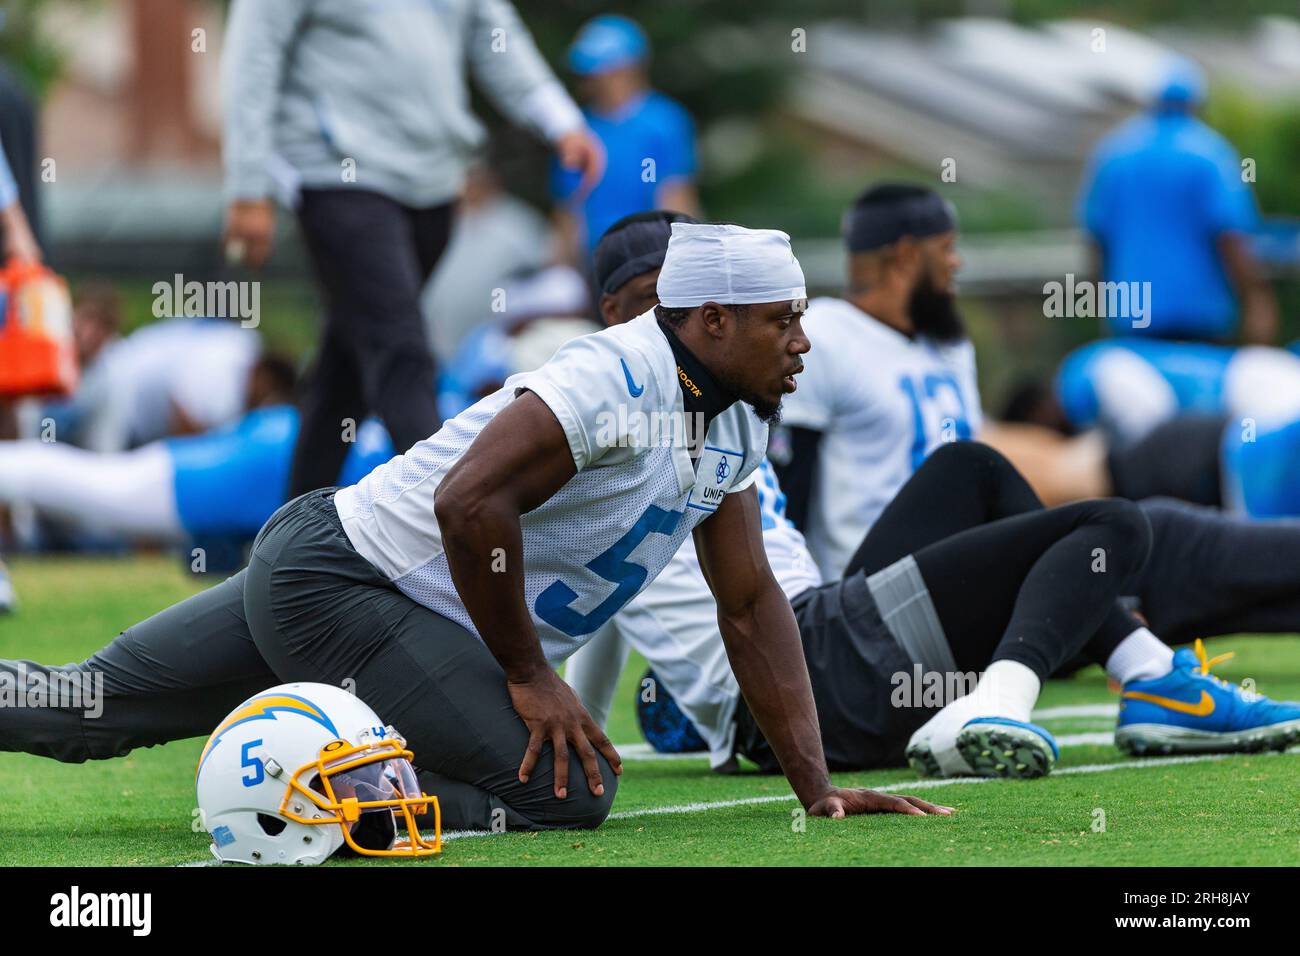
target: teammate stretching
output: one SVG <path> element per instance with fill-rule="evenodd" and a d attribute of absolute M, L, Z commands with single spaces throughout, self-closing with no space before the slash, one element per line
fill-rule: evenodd
<path fill-rule="evenodd" d="M 947 813 L 923 801 L 831 785 L 794 615 L 764 556 L 754 478 L 767 439 L 764 421 L 775 418 L 809 347 L 800 326 L 804 276 L 783 232 L 677 223 L 658 283 L 660 307 L 627 324 L 574 340 L 537 371 L 520 375 L 351 488 L 311 492 L 280 509 L 260 532 L 247 570 L 131 629 L 87 661 L 64 670 L 102 672 L 107 696 L 98 721 L 61 709 L 0 710 L 0 746 L 74 761 L 123 754 L 132 748 L 208 732 L 236 703 L 278 681 L 355 682 L 356 693 L 402 730 L 420 762 L 424 789 L 437 795 L 448 827 L 490 828 L 499 811 L 512 828 L 596 827 L 608 814 L 621 761 L 553 668 L 656 577 L 691 531 L 718 608 L 718 624 L 736 679 L 796 794 L 810 814 L 834 816 L 863 812 Z M 699 422 L 687 444 L 645 441 L 644 423 Z"/>
<path fill-rule="evenodd" d="M 293 447 L 298 428 L 298 413 L 291 403 L 294 377 L 292 365 L 281 359 L 264 355 L 252 368 L 246 390 L 244 415 L 232 424 L 200 434 L 163 439 L 125 452 L 97 452 L 62 443 L 31 440 L 0 442 L 0 504 L 23 503 L 85 529 L 127 537 L 175 544 L 211 534 L 250 540 L 286 498 Z M 368 421 L 360 427 L 344 465 L 341 482 L 349 485 L 392 456 L 392 445 L 379 423 Z"/>
<path fill-rule="evenodd" d="M 945 444 L 921 465 L 857 549 L 843 578 L 823 586 L 800 535 L 784 515 L 784 497 L 766 463 L 757 482 L 765 550 L 778 581 L 791 600 L 801 628 L 828 759 L 834 766 L 861 768 L 898 763 L 913 732 L 912 758 L 925 772 L 980 772 L 1019 777 L 1042 774 L 1056 758 L 1050 734 L 1027 723 L 1039 685 L 1068 648 L 1083 649 L 1131 693 L 1116 740 L 1130 750 L 1226 750 L 1285 745 L 1300 735 L 1300 709 L 1244 699 L 1209 676 L 1207 662 L 1183 651 L 1181 659 L 1132 618 L 1112 607 L 1090 639 L 1084 621 L 1106 601 L 1095 592 L 1099 584 L 1123 588 L 1123 565 L 1097 574 L 1095 552 L 1071 553 L 1072 547 L 1102 548 L 1111 559 L 1116 527 L 1145 525 L 1133 507 L 1094 501 L 1094 511 L 1045 510 L 1007 461 L 980 444 Z M 648 658 L 661 685 L 655 703 L 641 702 L 643 725 L 656 747 L 694 736 L 717 768 L 729 767 L 736 752 L 772 768 L 771 754 L 748 714 L 726 662 L 708 594 L 688 542 L 658 579 L 613 619 L 612 627 L 570 659 L 565 676 L 603 722 L 630 643 Z M 1291 631 L 1300 621 L 1300 584 L 1295 573 L 1254 567 L 1251 579 L 1224 567 L 1220 551 L 1240 554 L 1242 544 L 1300 556 L 1300 528 L 1264 528 L 1163 505 L 1148 509 L 1156 543 L 1151 561 L 1127 582 L 1153 620 L 1180 633 L 1262 621 L 1261 607 L 1272 607 L 1274 624 Z M 596 249 L 602 312 L 611 323 L 629 319 L 651 293 L 673 214 L 632 216 L 613 227 Z M 916 663 L 932 674 L 984 671 L 975 693 L 955 702 L 922 727 L 941 703 L 897 696 L 899 675 L 910 678 Z M 1203 688 L 1223 704 L 1214 714 L 1141 713 L 1152 695 L 1172 698 Z M 1141 532 L 1120 544 L 1131 557 Z"/>

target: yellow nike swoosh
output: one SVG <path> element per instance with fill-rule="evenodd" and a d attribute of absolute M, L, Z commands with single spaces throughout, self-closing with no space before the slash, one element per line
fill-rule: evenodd
<path fill-rule="evenodd" d="M 1193 703 L 1135 691 L 1129 691 L 1122 694 L 1123 698 L 1139 700 L 1149 702 L 1173 711 L 1200 717 L 1207 716 L 1213 713 L 1215 709 L 1214 700 L 1208 692 L 1203 690 L 1199 702 Z"/>

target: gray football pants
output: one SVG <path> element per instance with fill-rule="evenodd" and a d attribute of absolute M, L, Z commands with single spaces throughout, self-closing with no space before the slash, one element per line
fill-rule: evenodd
<path fill-rule="evenodd" d="M 462 627 L 407 598 L 350 547 L 328 491 L 311 492 L 277 510 L 258 536 L 249 567 L 220 584 L 148 618 L 81 663 L 52 668 L 25 661 L 0 661 L 20 685 L 70 672 L 103 676 L 103 698 L 97 718 L 73 708 L 0 707 L 0 751 L 21 751 L 73 762 L 121 756 L 136 748 L 207 734 L 244 699 L 282 682 L 311 681 L 343 686 L 354 680 L 355 693 L 408 740 L 425 791 L 438 797 L 445 829 L 593 828 L 606 819 L 618 781 L 605 759 L 597 755 L 606 793 L 591 795 L 578 757 L 571 747 L 567 799 L 558 801 L 553 795 L 553 756 L 549 742 L 527 784 L 516 775 L 528 741 L 527 728 L 511 706 L 502 669 L 482 642 Z"/>

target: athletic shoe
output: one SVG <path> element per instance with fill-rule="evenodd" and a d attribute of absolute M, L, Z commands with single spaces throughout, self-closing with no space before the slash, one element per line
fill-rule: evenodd
<path fill-rule="evenodd" d="M 1030 779 L 1047 775 L 1059 757 L 1059 749 L 1051 733 L 1038 725 L 1002 717 L 978 717 L 967 721 L 958 732 L 952 746 L 946 749 L 935 745 L 933 734 L 924 733 L 925 727 L 913 735 L 905 752 L 909 765 L 920 775 L 927 777 L 954 777 L 969 776 L 1014 779 Z"/>
<path fill-rule="evenodd" d="M 673 697 L 656 677 L 653 670 L 647 670 L 637 689 L 636 710 L 642 733 L 655 751 L 661 753 L 687 753 L 708 751 L 708 745 L 690 719 L 680 710 Z M 649 696 L 642 690 L 647 687 L 654 687 L 655 693 Z"/>
<path fill-rule="evenodd" d="M 1044 728 L 1035 724 L 1001 717 L 975 718 L 963 726 L 957 737 L 956 747 L 976 776 L 1012 779 L 1030 779 L 1046 776 L 1059 758 L 1059 748 L 1052 734 Z"/>
<path fill-rule="evenodd" d="M 1275 702 L 1209 675 L 1212 666 L 1233 656 L 1232 652 L 1207 659 L 1202 640 L 1196 639 L 1194 651 L 1183 647 L 1175 653 L 1172 671 L 1158 679 L 1130 681 L 1123 686 L 1115 744 L 1122 751 L 1132 755 L 1148 754 L 1253 752 L 1268 749 L 1283 750 L 1300 741 L 1300 703 Z"/>
<path fill-rule="evenodd" d="M 950 772 L 945 772 L 936 753 L 931 736 L 921 736 L 918 732 L 911 738 L 905 751 L 905 756 L 909 765 L 921 777 L 965 776 L 971 774 L 970 767 L 953 767 Z M 963 759 L 953 751 L 952 756 L 959 760 Z"/>

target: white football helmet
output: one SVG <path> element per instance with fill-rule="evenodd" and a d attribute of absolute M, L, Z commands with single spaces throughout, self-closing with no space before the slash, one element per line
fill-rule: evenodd
<path fill-rule="evenodd" d="M 202 751 L 195 779 L 202 823 L 213 839 L 211 850 L 219 860 L 257 864 L 318 864 L 344 846 L 359 855 L 421 858 L 441 851 L 440 813 L 436 797 L 421 793 L 404 739 L 360 699 L 337 687 L 315 683 L 292 683 L 274 687 L 243 702 L 216 728 Z M 426 813 L 432 804 L 435 837 L 431 843 L 422 838 L 414 817 Z M 399 839 L 403 822 L 407 834 Z"/>

